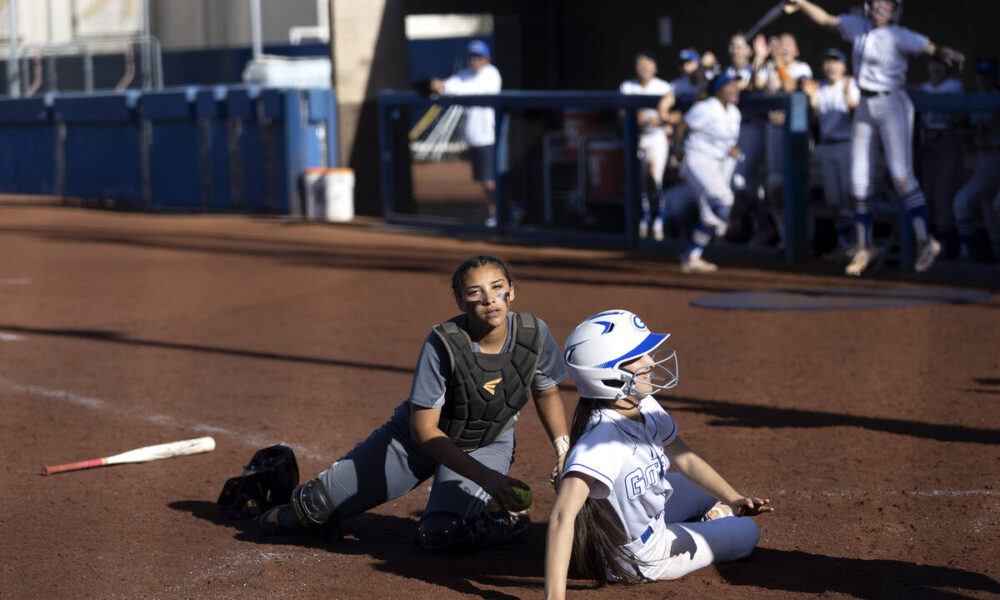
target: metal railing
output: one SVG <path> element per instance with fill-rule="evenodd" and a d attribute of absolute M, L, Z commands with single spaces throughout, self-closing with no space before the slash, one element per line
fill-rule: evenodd
<path fill-rule="evenodd" d="M 122 76 L 113 89 L 121 91 L 130 87 L 138 74 L 141 90 L 161 89 L 163 85 L 162 49 L 159 40 L 151 36 L 139 37 L 123 37 L 77 40 L 68 42 L 23 45 L 18 48 L 16 56 L 8 60 L 17 60 L 17 72 L 31 74 L 29 80 L 23 77 L 12 80 L 11 85 L 20 86 L 9 91 L 12 96 L 32 96 L 45 86 L 45 91 L 70 91 L 60 88 L 56 68 L 56 60 L 61 57 L 79 57 L 81 61 L 84 91 L 95 91 L 94 60 L 97 56 L 122 54 L 124 65 Z M 138 69 L 136 63 L 137 47 L 139 58 Z"/>

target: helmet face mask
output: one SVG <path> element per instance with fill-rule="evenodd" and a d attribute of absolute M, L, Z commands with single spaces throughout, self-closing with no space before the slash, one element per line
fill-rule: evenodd
<path fill-rule="evenodd" d="M 884 0 L 893 4 L 892 12 L 888 20 L 889 23 L 896 23 L 900 20 L 903 8 L 902 0 Z M 875 17 L 874 5 L 877 0 L 865 0 L 864 6 L 865 16 L 873 21 L 874 15 Z"/>
<path fill-rule="evenodd" d="M 675 387 L 677 383 L 677 360 L 675 351 L 657 349 L 670 335 L 651 333 L 639 316 L 624 310 L 611 310 L 594 315 L 581 323 L 570 335 L 565 345 L 565 361 L 582 398 L 614 400 L 631 396 L 640 396 Z M 622 367 L 650 354 L 648 363 L 638 367 L 638 374 Z"/>

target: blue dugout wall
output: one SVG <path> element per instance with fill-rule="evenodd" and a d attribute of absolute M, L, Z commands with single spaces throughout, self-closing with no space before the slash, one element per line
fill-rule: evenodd
<path fill-rule="evenodd" d="M 277 214 L 298 214 L 298 179 L 305 168 L 338 166 L 335 95 L 331 89 L 291 90 L 238 85 L 165 89 L 152 92 L 126 91 L 122 93 L 48 94 L 44 98 L 0 99 L 0 193 L 55 194 L 66 197 L 111 200 L 116 207 L 142 210 L 198 212 L 243 212 Z"/>

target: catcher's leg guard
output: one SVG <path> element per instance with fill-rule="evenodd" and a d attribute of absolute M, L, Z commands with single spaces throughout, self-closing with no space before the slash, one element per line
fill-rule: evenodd
<path fill-rule="evenodd" d="M 437 550 L 448 548 L 471 541 L 474 537 L 476 532 L 472 523 L 452 513 L 442 512 L 435 512 L 424 515 L 421 519 L 418 528 L 418 540 L 426 549 Z"/>
<path fill-rule="evenodd" d="M 333 518 L 335 508 L 324 488 L 322 483 L 318 479 L 314 479 L 298 486 L 293 491 L 291 497 L 291 507 L 299 522 L 305 527 L 315 527 L 327 524 Z"/>

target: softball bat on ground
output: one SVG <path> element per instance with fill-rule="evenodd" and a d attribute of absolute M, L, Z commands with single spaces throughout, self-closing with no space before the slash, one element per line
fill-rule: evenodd
<path fill-rule="evenodd" d="M 77 462 L 51 466 L 43 466 L 41 474 L 46 475 L 60 472 L 93 468 L 107 465 L 127 463 L 137 463 L 179 456 L 209 452 L 215 449 L 215 440 L 211 437 L 205 437 L 173 442 L 139 448 L 116 455 Z"/>

